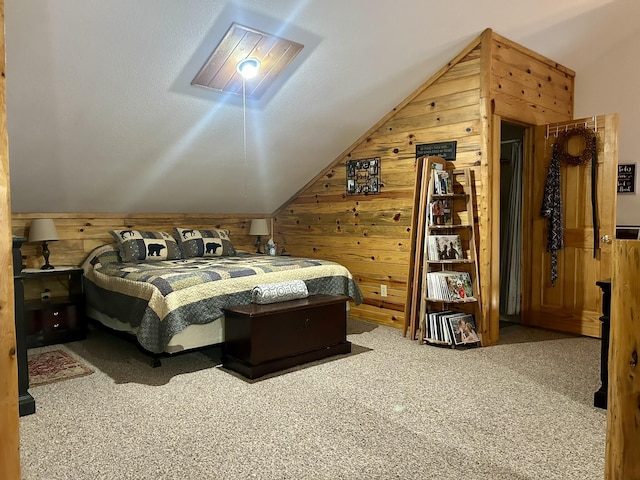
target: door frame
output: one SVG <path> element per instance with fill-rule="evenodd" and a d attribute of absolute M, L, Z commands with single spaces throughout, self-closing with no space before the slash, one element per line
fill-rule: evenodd
<path fill-rule="evenodd" d="M 499 233 L 487 239 L 491 259 L 498 259 L 498 261 L 490 261 L 489 276 L 490 288 L 486 296 L 487 300 L 485 307 L 487 312 L 485 318 L 489 326 L 488 330 L 492 345 L 499 341 L 500 293 L 500 260 L 501 248 L 499 235 L 501 222 L 500 182 L 501 166 L 501 126 L 503 122 L 514 124 L 523 127 L 522 216 L 522 239 L 529 238 L 531 234 L 532 198 L 533 183 L 530 175 L 531 163 L 533 156 L 534 134 L 535 126 L 517 119 L 507 118 L 493 113 L 491 131 L 491 154 L 489 165 L 491 183 L 489 209 L 489 222 L 491 226 L 491 231 Z M 523 312 L 530 304 L 530 298 L 525 292 L 530 292 L 530 283 L 529 279 L 531 270 L 530 243 L 522 241 L 522 252 L 521 279 L 521 324 L 525 325 Z"/>
<path fill-rule="evenodd" d="M 522 178 L 522 216 L 523 220 L 522 227 L 522 240 L 532 238 L 533 224 L 533 215 L 540 212 L 534 208 L 533 199 L 534 180 L 532 172 L 532 162 L 534 158 L 535 132 L 535 126 L 529 124 L 525 129 Z M 520 319 L 521 325 L 529 325 L 529 317 L 526 313 L 530 311 L 532 299 L 531 298 L 531 281 L 533 268 L 532 259 L 532 244 L 530 241 L 522 242 L 521 303 L 521 308 Z"/>

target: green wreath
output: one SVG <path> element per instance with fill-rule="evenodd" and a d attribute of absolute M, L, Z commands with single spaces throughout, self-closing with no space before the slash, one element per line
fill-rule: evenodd
<path fill-rule="evenodd" d="M 575 127 L 577 128 L 570 129 L 560 134 L 554 145 L 557 149 L 559 160 L 564 163 L 576 166 L 585 164 L 591 160 L 596 149 L 596 133 L 591 129 L 580 127 Z M 585 142 L 585 147 L 579 155 L 572 155 L 567 151 L 568 142 L 571 138 L 576 136 L 579 136 L 583 138 Z"/>

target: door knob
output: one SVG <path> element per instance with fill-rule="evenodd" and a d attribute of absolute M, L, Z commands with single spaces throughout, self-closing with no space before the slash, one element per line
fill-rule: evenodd
<path fill-rule="evenodd" d="M 611 239 L 608 234 L 607 236 L 606 234 L 601 237 L 601 242 L 604 243 L 611 243 Z"/>

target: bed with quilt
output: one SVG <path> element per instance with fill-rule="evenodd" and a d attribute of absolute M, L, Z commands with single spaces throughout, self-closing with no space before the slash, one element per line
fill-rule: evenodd
<path fill-rule="evenodd" d="M 172 233 L 135 230 L 115 230 L 109 231 L 117 243 L 98 247 L 83 261 L 87 316 L 112 329 L 132 333 L 145 350 L 154 354 L 171 353 L 222 343 L 224 339 L 224 308 L 253 303 L 257 286 L 303 282 L 307 294 L 347 295 L 357 304 L 362 303 L 362 293 L 347 268 L 335 262 L 306 258 L 253 254 L 234 250 L 226 230 L 194 230 L 175 227 Z"/>

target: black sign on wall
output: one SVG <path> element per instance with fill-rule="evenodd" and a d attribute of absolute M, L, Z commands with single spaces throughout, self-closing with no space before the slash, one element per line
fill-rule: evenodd
<path fill-rule="evenodd" d="M 416 158 L 427 156 L 437 156 L 449 161 L 456 161 L 456 155 L 457 141 L 450 141 L 448 142 L 444 142 L 421 144 L 416 145 Z"/>
<path fill-rule="evenodd" d="M 635 194 L 635 188 L 636 164 L 618 164 L 617 191 L 619 193 L 628 193 Z"/>

